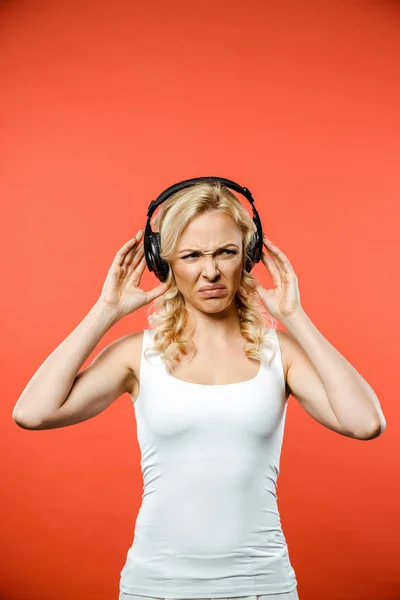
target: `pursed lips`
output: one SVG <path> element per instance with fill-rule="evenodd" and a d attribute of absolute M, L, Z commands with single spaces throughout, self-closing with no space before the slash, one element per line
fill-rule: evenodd
<path fill-rule="evenodd" d="M 226 289 L 226 286 L 222 284 L 217 284 L 215 285 L 211 285 L 203 286 L 203 287 L 198 290 L 200 291 L 204 291 L 220 289 Z"/>

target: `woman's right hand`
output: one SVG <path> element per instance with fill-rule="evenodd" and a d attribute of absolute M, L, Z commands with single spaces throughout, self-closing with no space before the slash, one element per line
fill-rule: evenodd
<path fill-rule="evenodd" d="M 105 281 L 100 298 L 101 302 L 115 310 L 119 317 L 125 316 L 137 310 L 143 306 L 149 303 L 167 291 L 168 287 L 167 283 L 162 283 L 154 288 L 146 292 L 139 287 L 141 277 L 146 266 L 143 243 L 139 247 L 139 243 L 144 231 L 140 229 L 134 238 L 131 239 L 123 245 L 117 253 L 112 263 Z"/>

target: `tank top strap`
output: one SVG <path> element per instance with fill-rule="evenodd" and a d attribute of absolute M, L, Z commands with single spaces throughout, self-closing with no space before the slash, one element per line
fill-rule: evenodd
<path fill-rule="evenodd" d="M 283 364 L 281 348 L 277 332 L 275 328 L 267 328 L 266 331 L 268 339 L 275 351 L 273 359 L 271 362 L 275 367 L 275 368 L 279 374 L 280 378 L 285 386 L 285 381 L 284 366 Z M 268 349 L 269 353 L 271 351 Z"/>
<path fill-rule="evenodd" d="M 150 329 L 145 329 L 143 332 L 143 339 L 141 356 L 140 373 L 140 381 L 146 377 L 152 377 L 155 375 L 154 370 L 156 368 L 158 369 L 163 366 L 162 363 L 162 358 L 160 353 L 154 350 L 150 349 L 154 341 L 153 336 L 153 331 Z"/>
<path fill-rule="evenodd" d="M 280 351 L 279 339 L 278 338 L 277 333 L 275 328 L 266 328 L 265 333 L 266 331 L 267 338 L 269 342 L 272 342 L 272 345 L 277 349 L 275 350 Z"/>
<path fill-rule="evenodd" d="M 149 348 L 154 342 L 153 334 L 153 330 L 149 329 L 145 329 L 143 333 L 143 339 L 140 369 L 140 380 L 150 377 L 156 377 L 160 369 L 164 374 L 165 367 L 161 353 Z M 272 352 L 275 350 L 275 354 L 272 362 L 284 378 L 284 372 L 280 344 L 275 328 L 266 328 L 265 332 L 267 336 L 268 342 L 264 342 L 262 345 L 263 352 L 266 359 L 270 357 Z M 261 370 L 264 370 L 266 364 L 261 364 Z"/>

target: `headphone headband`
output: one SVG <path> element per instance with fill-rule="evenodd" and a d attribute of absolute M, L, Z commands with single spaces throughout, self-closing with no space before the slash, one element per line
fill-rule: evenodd
<path fill-rule="evenodd" d="M 253 267 L 255 263 L 260 261 L 262 252 L 263 242 L 263 237 L 261 221 L 254 205 L 254 200 L 252 195 L 248 188 L 244 187 L 229 179 L 213 176 L 207 177 L 200 177 L 184 180 L 174 184 L 165 189 L 156 199 L 151 201 L 147 213 L 147 221 L 144 233 L 144 252 L 147 265 L 150 271 L 154 271 L 155 274 L 160 281 L 164 282 L 168 276 L 169 266 L 167 262 L 161 258 L 160 254 L 161 250 L 160 237 L 159 232 L 152 232 L 150 221 L 151 217 L 156 209 L 172 195 L 176 192 L 201 182 L 206 182 L 210 183 L 219 182 L 227 187 L 244 195 L 251 204 L 253 212 L 253 220 L 258 230 L 253 234 L 253 238 L 247 251 L 248 257 L 245 264 L 245 270 L 249 272 Z"/>
<path fill-rule="evenodd" d="M 194 185 L 199 182 L 208 182 L 212 183 L 218 181 L 224 185 L 240 193 L 246 197 L 253 206 L 254 204 L 254 200 L 252 194 L 247 188 L 243 187 L 229 179 L 209 176 L 210 177 L 201 177 L 188 179 L 174 184 L 165 189 L 157 198 L 156 200 L 151 201 L 148 209 L 147 216 L 151 218 L 152 215 L 159 205 L 165 201 L 170 196 L 174 193 L 180 190 Z"/>

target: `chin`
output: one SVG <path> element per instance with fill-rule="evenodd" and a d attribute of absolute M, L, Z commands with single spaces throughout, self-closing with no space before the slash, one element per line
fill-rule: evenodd
<path fill-rule="evenodd" d="M 225 298 L 214 298 L 212 299 L 207 299 L 203 302 L 200 305 L 196 304 L 197 308 L 202 311 L 208 313 L 216 313 L 221 312 L 227 309 L 231 304 L 231 302 L 227 302 Z"/>

